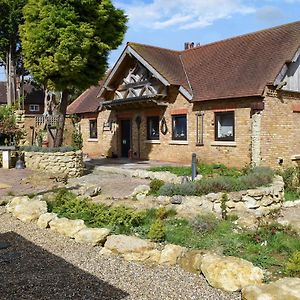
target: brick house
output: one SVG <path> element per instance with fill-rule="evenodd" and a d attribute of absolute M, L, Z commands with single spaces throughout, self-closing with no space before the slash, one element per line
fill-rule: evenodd
<path fill-rule="evenodd" d="M 25 84 L 24 87 L 24 104 L 23 108 L 25 112 L 26 115 L 32 115 L 43 114 L 44 110 L 44 91 L 41 89 L 37 88 L 31 84 Z M 1 83 L 0 81 L 0 105 L 2 104 L 6 104 L 7 102 L 7 91 L 6 82 L 2 81 Z"/>
<path fill-rule="evenodd" d="M 68 107 L 68 114 L 78 114 L 81 119 L 80 124 L 84 142 L 84 152 L 94 156 L 111 156 L 180 162 L 185 163 L 190 162 L 192 152 L 196 153 L 199 159 L 208 162 L 223 163 L 230 166 L 242 167 L 250 164 L 275 166 L 279 164 L 288 165 L 300 157 L 300 21 L 281 26 L 200 46 L 187 45 L 185 50 L 177 51 L 129 42 L 115 65 L 104 81 L 86 91 Z"/>

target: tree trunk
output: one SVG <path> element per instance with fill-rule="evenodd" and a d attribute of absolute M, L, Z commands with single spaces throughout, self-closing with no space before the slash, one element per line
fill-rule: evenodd
<path fill-rule="evenodd" d="M 69 92 L 68 90 L 64 90 L 62 93 L 62 95 L 59 112 L 60 114 L 59 124 L 57 130 L 54 143 L 54 147 L 59 147 L 61 146 L 63 142 L 63 138 L 65 121 L 66 112 L 69 98 Z"/>
<path fill-rule="evenodd" d="M 6 70 L 7 90 L 7 103 L 8 105 L 12 105 L 11 96 L 11 65 L 11 53 L 12 52 L 8 51 L 6 57 Z"/>

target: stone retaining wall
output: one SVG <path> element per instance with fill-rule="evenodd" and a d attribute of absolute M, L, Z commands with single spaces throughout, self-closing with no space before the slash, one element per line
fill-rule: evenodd
<path fill-rule="evenodd" d="M 261 217 L 269 215 L 272 212 L 278 210 L 282 207 L 284 199 L 284 183 L 281 176 L 275 176 L 271 185 L 267 187 L 259 187 L 255 189 L 243 190 L 243 191 L 227 193 L 226 209 L 228 213 L 235 214 L 238 216 L 243 216 L 246 214 L 251 214 L 257 217 Z M 177 213 L 185 217 L 193 217 L 203 213 L 214 213 L 221 216 L 221 205 L 223 193 L 211 193 L 200 197 L 198 196 L 175 196 L 171 197 L 167 196 L 152 197 L 150 196 L 144 197 L 144 201 L 154 201 L 155 206 L 160 205 L 175 209 Z"/>
<path fill-rule="evenodd" d="M 66 175 L 69 177 L 79 177 L 83 175 L 84 166 L 83 159 L 82 151 L 72 151 L 70 152 L 56 152 L 52 153 L 44 152 L 25 152 L 25 163 L 27 168 L 35 170 L 41 170 L 49 173 L 53 173 L 61 175 Z"/>

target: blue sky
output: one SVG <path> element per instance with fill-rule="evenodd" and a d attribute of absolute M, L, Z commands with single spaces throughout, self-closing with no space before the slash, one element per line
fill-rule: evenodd
<path fill-rule="evenodd" d="M 252 1 L 248 0 L 112 0 L 116 7 L 124 9 L 126 13 L 129 17 L 128 30 L 122 46 L 112 52 L 109 59 L 110 67 L 114 64 L 124 47 L 127 41 L 143 43 L 163 47 L 179 50 L 183 49 L 184 42 L 192 42 L 203 44 L 242 34 L 291 22 L 300 20 L 300 0 L 256 0 Z M 4 79 L 2 70 L 0 70 L 0 80 Z"/>

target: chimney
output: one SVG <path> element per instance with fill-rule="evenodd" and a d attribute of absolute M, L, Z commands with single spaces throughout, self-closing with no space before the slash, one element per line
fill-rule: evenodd
<path fill-rule="evenodd" d="M 192 49 L 192 48 L 200 46 L 200 43 L 197 43 L 196 46 L 194 42 L 185 42 L 184 45 L 184 50 Z"/>

